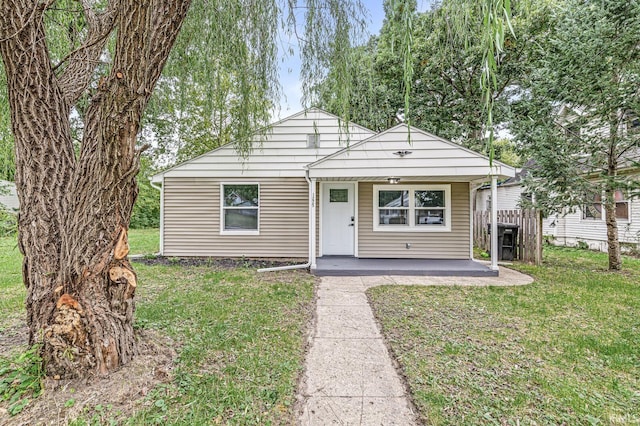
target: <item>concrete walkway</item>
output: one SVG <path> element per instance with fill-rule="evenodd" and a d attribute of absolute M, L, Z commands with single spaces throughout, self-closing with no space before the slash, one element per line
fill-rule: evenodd
<path fill-rule="evenodd" d="M 409 401 L 406 389 L 398 374 L 381 335 L 364 291 L 372 286 L 396 284 L 425 285 L 501 286 L 530 284 L 531 278 L 512 270 L 501 268 L 499 277 L 444 277 L 376 276 L 354 277 L 322 277 L 318 291 L 315 324 L 305 365 L 305 370 L 298 399 L 301 425 L 418 425 L 417 417 Z"/>

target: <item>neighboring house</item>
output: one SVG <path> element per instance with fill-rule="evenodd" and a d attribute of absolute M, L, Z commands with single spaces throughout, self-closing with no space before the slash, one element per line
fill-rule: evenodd
<path fill-rule="evenodd" d="M 553 214 L 543 220 L 543 235 L 549 237 L 551 242 L 557 245 L 576 246 L 580 244 L 586 244 L 591 249 L 606 252 L 608 247 L 607 241 L 606 216 L 601 204 L 601 196 L 596 196 L 593 203 L 581 206 L 573 211 L 562 214 Z M 619 242 L 636 246 L 640 244 L 640 197 L 630 197 L 623 191 L 615 191 Z M 529 162 L 514 176 L 498 184 L 498 210 L 517 210 L 521 208 L 522 200 L 532 196 L 525 189 L 522 183 L 522 179 L 527 173 L 533 163 Z M 491 202 L 490 189 L 488 185 L 483 185 L 475 193 L 475 211 L 490 211 Z M 640 179 L 640 170 L 630 167 L 620 171 L 635 175 Z"/>
<path fill-rule="evenodd" d="M 355 124 L 350 125 L 348 136 L 342 132 L 339 118 L 318 109 L 310 109 L 273 124 L 265 134 L 257 134 L 254 152 L 245 159 L 240 158 L 231 143 L 152 177 L 152 183 L 161 185 L 161 254 L 167 256 L 262 257 L 269 258 L 308 258 L 313 270 L 317 257 L 338 255 L 362 258 L 472 259 L 472 220 L 471 189 L 491 175 L 504 179 L 515 175 L 514 168 L 495 161 L 492 167 L 486 157 L 416 128 L 410 128 L 405 123 L 378 134 Z"/>
<path fill-rule="evenodd" d="M 16 191 L 15 183 L 7 181 L 0 180 L 0 207 L 3 207 L 8 210 L 13 211 L 17 211 L 19 208 L 19 203 Z"/>
<path fill-rule="evenodd" d="M 607 240 L 606 217 L 598 196 L 592 204 L 585 205 L 573 212 L 565 215 L 556 215 L 551 218 L 555 231 L 552 235 L 556 244 L 574 246 L 584 242 L 589 248 L 606 252 L 608 247 Z M 640 247 L 640 198 L 636 197 L 630 198 L 622 191 L 616 191 L 616 213 L 618 228 L 618 236 L 620 243 L 628 245 Z M 640 172 L 637 177 L 640 178 Z"/>
<path fill-rule="evenodd" d="M 522 180 L 526 175 L 532 162 L 528 162 L 521 169 L 517 170 L 515 176 L 499 182 L 497 190 L 498 194 L 497 210 L 506 210 L 521 209 L 522 200 L 530 196 L 525 192 L 522 184 Z M 491 211 L 491 192 L 489 184 L 484 184 L 476 191 L 474 200 L 475 206 L 475 211 Z"/>

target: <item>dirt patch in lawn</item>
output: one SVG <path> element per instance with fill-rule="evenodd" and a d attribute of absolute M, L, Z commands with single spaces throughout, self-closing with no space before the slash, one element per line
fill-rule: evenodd
<path fill-rule="evenodd" d="M 0 356 L 8 356 L 12 353 L 18 350 L 27 348 L 28 340 L 28 328 L 23 322 L 21 325 L 19 321 L 11 321 L 11 324 L 0 330 Z"/>
<path fill-rule="evenodd" d="M 248 268 L 254 269 L 287 266 L 299 264 L 303 264 L 308 260 L 304 259 L 277 259 L 261 258 L 257 259 L 253 258 L 228 258 L 206 257 L 174 257 L 156 256 L 154 257 L 130 257 L 132 261 L 151 266 L 156 265 L 179 266 L 185 267 L 190 266 L 205 266 L 217 269 L 225 269 Z"/>
<path fill-rule="evenodd" d="M 144 330 L 138 333 L 139 343 L 139 355 L 131 362 L 106 378 L 95 377 L 82 380 L 60 380 L 46 379 L 44 393 L 25 408 L 23 412 L 13 417 L 8 416 L 6 402 L 0 403 L 0 425 L 58 425 L 67 424 L 75 419 L 82 418 L 94 424 L 119 424 L 140 408 L 152 403 L 147 396 L 158 384 L 170 382 L 176 356 L 176 342 L 152 330 Z M 3 331 L 0 340 L 3 346 L 12 337 L 4 337 L 7 332 Z M 25 346 L 26 340 L 14 339 L 13 344 Z"/>

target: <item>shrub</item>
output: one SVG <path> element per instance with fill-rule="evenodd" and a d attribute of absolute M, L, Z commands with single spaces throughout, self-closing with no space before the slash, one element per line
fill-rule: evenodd
<path fill-rule="evenodd" d="M 6 209 L 0 205 L 0 237 L 14 236 L 17 232 L 17 213 Z"/>

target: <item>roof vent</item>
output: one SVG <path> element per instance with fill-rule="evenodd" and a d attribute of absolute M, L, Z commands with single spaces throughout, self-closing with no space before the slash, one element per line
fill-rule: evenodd
<path fill-rule="evenodd" d="M 392 154 L 397 155 L 402 158 L 412 153 L 411 151 L 405 150 L 402 150 L 395 152 Z"/>

